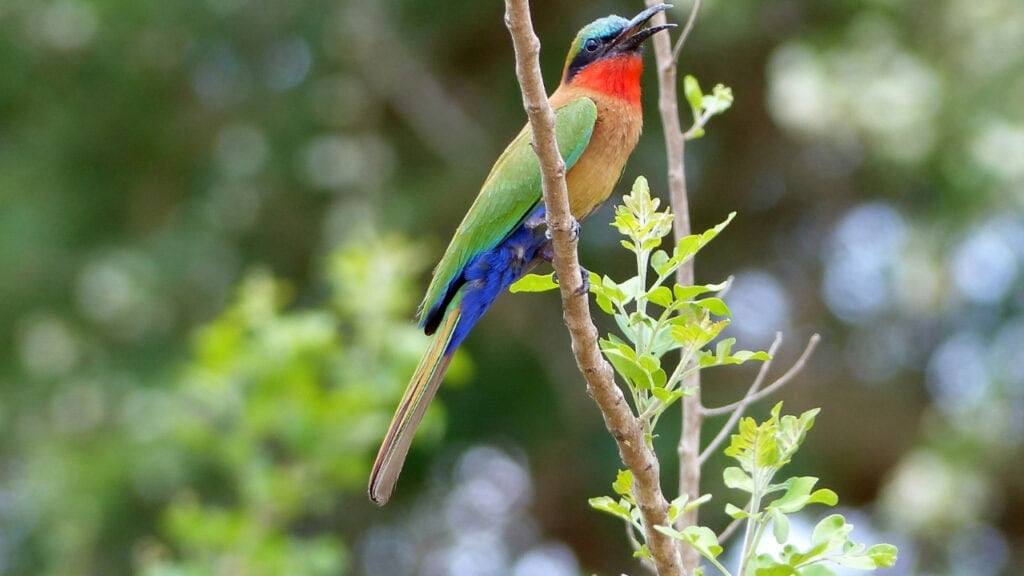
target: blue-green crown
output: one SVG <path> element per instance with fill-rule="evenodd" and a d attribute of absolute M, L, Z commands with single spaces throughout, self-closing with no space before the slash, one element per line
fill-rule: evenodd
<path fill-rule="evenodd" d="M 606 40 L 618 35 L 628 25 L 630 21 L 620 16 L 615 15 L 611 15 L 596 20 L 585 26 L 580 30 L 571 45 L 565 64 L 565 69 L 569 68 L 573 60 L 583 52 L 586 41 L 590 39 L 600 40 L 604 39 Z"/>

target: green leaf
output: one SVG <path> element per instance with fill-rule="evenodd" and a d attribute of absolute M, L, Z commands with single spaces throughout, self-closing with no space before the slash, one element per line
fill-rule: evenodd
<path fill-rule="evenodd" d="M 755 569 L 754 574 L 757 576 L 792 576 L 798 574 L 794 568 L 788 565 L 775 563 L 774 561 L 768 561 L 766 566 L 759 567 Z"/>
<path fill-rule="evenodd" d="M 510 293 L 531 292 L 543 292 L 558 289 L 558 285 L 554 280 L 554 273 L 544 275 L 528 274 L 524 276 L 509 287 Z"/>
<path fill-rule="evenodd" d="M 715 297 L 711 297 L 692 302 L 693 304 L 707 310 L 711 313 L 718 316 L 731 316 L 731 311 L 722 299 Z"/>
<path fill-rule="evenodd" d="M 772 523 L 773 536 L 778 544 L 784 544 L 787 542 L 789 533 L 789 522 L 787 516 L 776 509 L 769 511 Z"/>
<path fill-rule="evenodd" d="M 650 265 L 660 276 L 664 276 L 671 272 L 672 268 L 670 262 L 668 254 L 663 250 L 657 250 L 652 253 L 650 260 Z"/>
<path fill-rule="evenodd" d="M 652 390 L 664 390 L 668 380 L 668 376 L 665 370 L 660 367 L 648 374 L 652 380 Z"/>
<path fill-rule="evenodd" d="M 818 503 L 828 506 L 834 506 L 838 504 L 838 495 L 832 490 L 823 488 L 818 490 L 811 494 L 808 500 L 807 504 Z"/>
<path fill-rule="evenodd" d="M 818 479 L 814 477 L 794 477 L 789 479 L 782 485 L 787 491 L 768 506 L 786 514 L 790 514 L 800 511 L 808 504 L 817 503 L 833 506 L 838 503 L 838 498 L 834 491 L 826 489 L 820 489 L 811 493 Z"/>
<path fill-rule="evenodd" d="M 846 523 L 845 518 L 839 514 L 833 514 L 819 521 L 812 532 L 811 543 L 816 546 L 824 545 L 826 550 L 832 550 L 841 547 L 846 542 L 852 526 Z"/>
<path fill-rule="evenodd" d="M 774 468 L 780 467 L 780 461 L 778 445 L 775 439 L 775 433 L 777 429 L 777 421 L 773 418 L 759 425 L 751 417 L 746 417 L 740 420 L 738 433 L 731 436 L 730 446 L 725 449 L 725 454 L 737 460 L 742 468 L 749 474 L 753 474 L 755 469 L 767 467 Z"/>
<path fill-rule="evenodd" d="M 836 576 L 835 571 L 823 564 L 813 564 L 797 570 L 797 574 L 800 576 Z"/>
<path fill-rule="evenodd" d="M 626 297 L 624 304 L 632 301 L 636 294 L 642 290 L 640 284 L 641 280 L 638 276 L 634 276 L 619 284 L 618 287 Z"/>
<path fill-rule="evenodd" d="M 651 389 L 652 395 L 666 407 L 670 406 L 676 401 L 685 395 L 684 391 L 680 389 L 676 389 L 671 391 L 666 390 L 664 387 L 655 387 Z"/>
<path fill-rule="evenodd" d="M 615 313 L 611 300 L 606 296 L 597 292 L 594 288 L 594 284 L 591 284 L 591 292 L 595 294 L 595 300 L 600 308 L 605 314 L 614 315 Z"/>
<path fill-rule="evenodd" d="M 733 102 L 733 95 L 731 89 L 721 84 L 717 84 L 710 95 L 703 95 L 700 107 L 713 115 L 717 115 L 721 114 L 730 108 Z"/>
<path fill-rule="evenodd" d="M 731 466 L 723 469 L 723 479 L 726 486 L 730 488 L 742 490 L 751 494 L 754 489 L 753 479 L 739 467 Z"/>
<path fill-rule="evenodd" d="M 701 248 L 700 235 L 690 235 L 682 238 L 676 244 L 672 258 L 681 262 L 690 259 Z"/>
<path fill-rule="evenodd" d="M 674 285 L 673 292 L 676 300 L 684 301 L 688 301 L 702 294 L 710 292 L 717 292 L 722 290 L 729 284 L 727 282 L 716 284 L 712 284 L 688 286 Z"/>
<path fill-rule="evenodd" d="M 734 364 L 741 364 L 751 360 L 762 361 L 766 361 L 771 360 L 771 356 L 765 351 L 758 351 L 740 350 L 731 354 L 729 358 L 729 363 Z"/>
<path fill-rule="evenodd" d="M 898 555 L 898 551 L 897 547 L 886 543 L 871 545 L 865 553 L 869 557 L 874 561 L 876 567 L 891 567 L 895 565 Z"/>
<path fill-rule="evenodd" d="M 648 293 L 647 298 L 649 301 L 664 308 L 670 307 L 673 301 L 673 295 L 672 290 L 665 286 L 658 286 Z"/>
<path fill-rule="evenodd" d="M 673 528 L 659 525 L 654 527 L 660 532 L 674 538 L 688 543 L 694 548 L 703 556 L 710 559 L 715 559 L 722 552 L 723 548 L 719 543 L 716 534 L 709 528 L 702 526 L 689 526 L 682 531 L 678 531 Z"/>
<path fill-rule="evenodd" d="M 820 409 L 809 410 L 797 417 L 790 415 L 780 417 L 782 402 L 778 402 L 772 409 L 772 419 L 777 421 L 777 438 L 785 464 L 802 443 L 807 433 L 813 426 L 814 420 Z"/>
<path fill-rule="evenodd" d="M 675 522 L 679 515 L 689 512 L 696 509 L 713 498 L 710 494 L 705 494 L 691 501 L 687 494 L 682 494 L 670 502 L 669 511 L 669 518 L 670 522 Z"/>
<path fill-rule="evenodd" d="M 615 492 L 620 495 L 627 495 L 632 496 L 633 482 L 634 481 L 632 472 L 627 469 L 625 470 L 619 470 L 615 481 L 613 482 L 612 487 Z"/>
<path fill-rule="evenodd" d="M 623 288 L 608 276 L 603 276 L 596 282 L 591 281 L 591 291 L 600 297 L 603 296 L 616 305 L 623 306 L 632 299 Z"/>
<path fill-rule="evenodd" d="M 698 81 L 693 75 L 686 75 L 684 78 L 684 94 L 692 110 L 695 120 L 699 117 L 702 105 L 703 97 Z"/>
<path fill-rule="evenodd" d="M 689 512 L 697 508 L 712 499 L 712 494 L 704 494 L 694 500 L 690 501 L 684 505 L 681 511 L 684 513 Z"/>
<path fill-rule="evenodd" d="M 601 497 L 591 498 L 587 501 L 591 507 L 597 510 L 602 511 L 621 518 L 631 523 L 633 522 L 630 514 L 630 509 L 629 504 L 621 501 L 617 502 L 606 495 Z"/>
<path fill-rule="evenodd" d="M 735 519 L 747 518 L 751 515 L 746 511 L 730 503 L 726 503 L 725 510 L 726 514 Z"/>
<path fill-rule="evenodd" d="M 601 351 L 618 373 L 624 377 L 630 385 L 639 389 L 649 389 L 652 383 L 648 373 L 638 361 L 632 348 L 623 344 L 616 344 L 606 339 L 600 340 Z"/>

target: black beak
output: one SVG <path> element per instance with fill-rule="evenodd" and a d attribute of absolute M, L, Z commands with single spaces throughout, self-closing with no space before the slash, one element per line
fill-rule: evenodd
<path fill-rule="evenodd" d="M 610 48 L 623 52 L 638 50 L 647 39 L 659 31 L 676 27 L 676 24 L 667 24 L 645 28 L 646 23 L 656 14 L 671 8 L 670 4 L 659 4 L 643 11 L 634 17 L 623 30 L 614 40 Z"/>

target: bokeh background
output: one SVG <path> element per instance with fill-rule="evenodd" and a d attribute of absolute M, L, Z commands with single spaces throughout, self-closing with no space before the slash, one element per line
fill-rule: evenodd
<path fill-rule="evenodd" d="M 390 412 L 424 344 L 411 319 L 429 272 L 493 160 L 524 122 L 501 1 L 199 0 L 0 0 L 0 575 L 554 575 L 639 573 L 617 521 L 587 509 L 586 498 L 607 493 L 619 461 L 572 362 L 554 294 L 504 297 L 471 337 L 427 421 L 392 504 L 379 511 L 364 498 L 366 472 Z M 888 575 L 1010 575 L 1024 572 L 1024 4 L 1017 0 L 708 0 L 682 57 L 682 72 L 734 88 L 736 106 L 687 149 L 695 228 L 704 229 L 736 209 L 739 217 L 697 261 L 698 281 L 718 282 L 732 274 L 733 333 L 746 348 L 766 348 L 778 330 L 785 333 L 780 369 L 816 331 L 824 338 L 809 367 L 780 396 L 790 413 L 819 405 L 823 410 L 794 469 L 837 490 L 859 540 L 898 543 L 902 561 Z M 582 24 L 609 13 L 635 14 L 641 2 L 537 2 L 534 7 L 548 86 L 554 86 L 570 38 Z M 607 206 L 584 224 L 581 259 L 590 270 L 625 275 L 632 260 L 616 245 Z M 665 168 L 652 73 L 646 74 L 647 129 L 619 188 L 643 173 L 664 196 Z M 750 371 L 724 370 L 704 377 L 707 404 L 728 403 L 749 383 Z M 723 527 L 719 458 L 706 471 L 704 486 L 719 493 L 703 518 Z M 665 468 L 671 470 L 675 423 L 664 423 Z M 685 21 L 686 2 L 669 19 Z"/>

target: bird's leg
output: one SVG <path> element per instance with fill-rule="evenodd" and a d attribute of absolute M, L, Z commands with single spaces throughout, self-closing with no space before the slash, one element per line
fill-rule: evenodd
<path fill-rule="evenodd" d="M 546 207 L 542 204 L 528 217 L 523 221 L 523 225 L 531 231 L 546 225 Z M 580 237 L 581 225 L 575 218 L 570 216 L 571 221 L 570 226 L 571 239 L 574 243 Z M 549 240 L 553 237 L 550 229 L 545 229 L 545 237 Z"/>
<path fill-rule="evenodd" d="M 526 228 L 532 231 L 542 226 L 546 225 L 546 207 L 542 204 L 523 222 Z"/>
<path fill-rule="evenodd" d="M 554 256 L 553 245 L 549 239 L 539 248 L 536 254 L 536 258 L 543 260 L 551 264 Z M 589 271 L 580 265 L 581 285 L 577 291 L 577 295 L 589 292 L 590 285 L 589 276 Z M 555 272 L 552 277 L 557 282 L 557 272 Z M 578 222 L 575 228 L 578 234 Z"/>
<path fill-rule="evenodd" d="M 576 242 L 580 236 L 581 226 L 579 222 L 575 218 L 570 216 L 571 221 L 570 224 L 571 241 Z M 552 238 L 551 230 L 547 229 L 545 232 L 546 236 L 549 240 Z"/>

